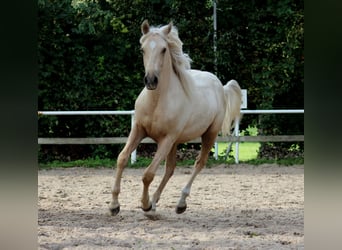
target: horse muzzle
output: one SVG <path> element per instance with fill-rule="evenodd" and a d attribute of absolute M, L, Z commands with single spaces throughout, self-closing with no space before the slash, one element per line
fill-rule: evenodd
<path fill-rule="evenodd" d="M 155 90 L 157 88 L 158 82 L 158 77 L 154 75 L 152 76 L 146 75 L 144 78 L 144 83 L 147 89 L 150 90 Z"/>

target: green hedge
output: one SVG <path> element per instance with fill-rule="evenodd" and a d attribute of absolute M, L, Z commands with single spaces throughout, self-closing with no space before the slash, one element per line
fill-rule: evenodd
<path fill-rule="evenodd" d="M 146 17 L 154 25 L 165 24 L 172 20 L 179 30 L 184 50 L 193 60 L 192 68 L 214 72 L 212 1 L 152 0 L 119 1 L 53 0 L 38 0 L 38 47 L 39 83 L 38 110 L 132 110 L 137 96 L 143 87 L 143 67 L 141 55 L 139 51 L 140 25 Z M 233 1 L 218 1 L 217 18 L 218 22 L 217 45 L 217 73 L 223 84 L 233 78 L 239 82 L 242 88 L 248 89 L 248 109 L 304 108 L 303 92 L 303 66 L 304 60 L 303 35 L 304 9 L 303 2 L 286 0 L 274 1 Z M 88 137 L 127 136 L 130 129 L 130 118 L 126 116 L 70 116 L 45 117 L 38 117 L 39 137 Z M 42 145 L 39 150 L 39 161 L 49 161 L 55 159 L 77 159 L 89 157 L 115 157 L 123 145 L 48 146 Z M 251 124 L 257 125 L 262 134 L 304 134 L 303 115 L 287 116 L 255 116 L 245 115 L 241 125 L 242 129 Z M 283 147 L 291 147 L 282 143 Z"/>

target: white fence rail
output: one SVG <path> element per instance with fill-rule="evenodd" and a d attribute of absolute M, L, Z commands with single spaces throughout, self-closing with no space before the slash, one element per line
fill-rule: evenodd
<path fill-rule="evenodd" d="M 217 160 L 218 156 L 218 142 L 235 142 L 236 149 L 235 152 L 235 162 L 239 164 L 239 142 L 245 142 L 250 141 L 257 142 L 274 141 L 272 142 L 287 141 L 304 141 L 304 135 L 292 135 L 270 136 L 239 136 L 239 124 L 235 123 L 236 128 L 234 136 L 220 137 L 222 136 L 217 137 L 215 145 L 215 151 L 214 156 Z M 123 144 L 127 142 L 127 137 L 107 137 L 103 138 L 38 138 L 38 144 Z M 38 116 L 49 115 L 121 115 L 131 115 L 131 127 L 134 122 L 134 109 L 129 111 L 38 111 Z M 241 110 L 241 114 L 299 114 L 304 113 L 304 109 L 283 109 L 279 110 Z M 131 155 L 131 161 L 133 164 L 136 160 L 136 150 Z M 153 143 L 154 141 L 149 138 L 145 138 L 141 143 Z M 200 138 L 196 139 L 189 142 L 200 143 Z"/>

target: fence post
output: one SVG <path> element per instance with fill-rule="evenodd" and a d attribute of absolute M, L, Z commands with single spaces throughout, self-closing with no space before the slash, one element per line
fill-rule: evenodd
<path fill-rule="evenodd" d="M 218 142 L 215 142 L 214 147 L 215 147 L 214 156 L 215 160 L 218 160 Z"/>
<path fill-rule="evenodd" d="M 134 164 L 136 161 L 137 150 L 135 149 L 131 154 L 131 164 Z M 135 115 L 133 112 L 131 115 L 131 130 L 132 130 L 134 123 L 135 119 Z"/>
<path fill-rule="evenodd" d="M 239 142 L 237 141 L 235 145 L 236 149 L 235 150 L 235 163 L 238 164 L 239 162 Z M 234 128 L 235 136 L 238 137 L 239 137 L 239 119 L 236 119 L 235 122 L 235 130 Z"/>

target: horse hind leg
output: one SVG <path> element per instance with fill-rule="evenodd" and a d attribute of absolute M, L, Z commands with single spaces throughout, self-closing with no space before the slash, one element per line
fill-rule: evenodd
<path fill-rule="evenodd" d="M 186 209 L 187 207 L 186 198 L 189 196 L 192 184 L 194 180 L 201 170 L 202 170 L 206 163 L 209 155 L 209 152 L 213 146 L 217 136 L 217 132 L 213 132 L 207 131 L 202 137 L 202 145 L 200 153 L 196 159 L 193 172 L 187 184 L 186 185 L 182 190 L 181 196 L 176 208 L 176 213 L 179 214 L 183 213 Z"/>

